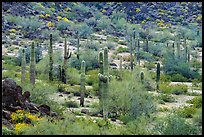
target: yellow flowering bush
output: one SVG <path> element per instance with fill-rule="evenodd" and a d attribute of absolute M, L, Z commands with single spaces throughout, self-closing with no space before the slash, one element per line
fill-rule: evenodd
<path fill-rule="evenodd" d="M 22 131 L 22 129 L 28 126 L 32 126 L 29 124 L 27 124 L 23 122 L 24 123 L 19 123 L 15 125 L 15 131 L 18 133 Z"/>
<path fill-rule="evenodd" d="M 51 11 L 55 11 L 55 8 L 50 8 Z"/>
<path fill-rule="evenodd" d="M 62 19 L 67 22 L 73 22 L 69 20 L 65 17 Z"/>
<path fill-rule="evenodd" d="M 12 113 L 10 117 L 11 117 L 12 122 L 17 123 L 22 123 L 25 117 L 26 117 L 30 119 L 32 120 L 30 121 L 34 121 L 32 122 L 42 120 L 42 118 L 37 117 L 39 116 L 34 115 L 29 112 L 25 112 L 24 110 L 17 110 L 17 111 Z"/>
<path fill-rule="evenodd" d="M 59 21 L 63 18 L 61 16 L 57 16 L 58 21 Z"/>
<path fill-rule="evenodd" d="M 14 33 L 18 32 L 17 31 L 16 29 L 10 29 L 9 32 Z"/>
<path fill-rule="evenodd" d="M 137 13 L 141 11 L 140 8 L 136 8 L 136 11 Z"/>
<path fill-rule="evenodd" d="M 23 110 L 17 110 L 17 111 L 12 113 L 10 117 L 12 122 L 17 123 L 22 123 L 24 119 L 25 115 L 25 111 Z"/>
<path fill-rule="evenodd" d="M 104 8 L 102 11 L 103 13 L 107 11 L 105 10 Z"/>
<path fill-rule="evenodd" d="M 54 27 L 56 25 L 54 23 L 50 22 L 49 22 L 46 24 L 50 27 Z"/>
<path fill-rule="evenodd" d="M 44 18 L 44 15 L 42 14 L 39 15 L 40 18 Z"/>
<path fill-rule="evenodd" d="M 45 17 L 50 17 L 50 15 L 49 14 L 45 14 Z"/>

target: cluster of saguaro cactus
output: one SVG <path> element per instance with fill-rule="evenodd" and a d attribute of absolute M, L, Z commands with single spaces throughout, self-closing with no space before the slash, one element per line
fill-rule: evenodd
<path fill-rule="evenodd" d="M 161 88 L 159 87 L 160 81 L 160 63 L 158 61 L 157 65 L 156 76 L 156 89 L 159 90 Z"/>
<path fill-rule="evenodd" d="M 83 60 L 81 64 L 81 77 L 80 90 L 80 106 L 84 107 L 84 103 L 85 89 L 85 61 Z"/>
<path fill-rule="evenodd" d="M 21 69 L 21 82 L 23 86 L 25 82 L 25 78 L 26 66 L 26 61 L 25 50 L 23 47 L 22 52 L 22 56 Z"/>
<path fill-rule="evenodd" d="M 48 49 L 49 59 L 49 80 L 53 81 L 53 71 L 52 73 L 53 69 L 53 54 L 52 41 L 52 34 L 50 34 L 50 45 Z"/>
<path fill-rule="evenodd" d="M 31 57 L 30 62 L 30 83 L 34 85 L 35 83 L 35 50 L 34 43 L 33 41 L 31 46 L 31 50 L 30 59 Z"/>
<path fill-rule="evenodd" d="M 142 70 L 140 73 L 140 76 L 142 84 L 144 83 L 144 72 Z"/>
<path fill-rule="evenodd" d="M 71 56 L 71 52 L 69 50 L 69 46 L 67 50 L 67 41 L 65 36 L 64 50 L 64 62 L 62 70 L 62 81 L 65 85 L 66 83 L 66 67 L 67 69 L 66 65 L 67 61 Z"/>
<path fill-rule="evenodd" d="M 102 97 L 101 103 L 102 101 L 102 107 L 103 117 L 106 119 L 108 115 L 107 106 L 107 100 L 109 89 L 109 78 L 110 80 L 109 71 L 108 55 L 108 49 L 107 46 L 104 50 L 103 61 L 103 70 L 101 70 L 101 68 L 100 67 L 100 71 L 102 71 L 102 73 L 103 74 L 99 73 L 99 84 L 100 82 L 99 86 L 101 86 L 99 91 L 100 92 L 102 93 L 101 96 L 102 94 L 101 99 Z M 101 61 L 102 63 L 102 54 L 100 51 L 99 56 L 100 59 L 99 60 L 102 65 Z"/>

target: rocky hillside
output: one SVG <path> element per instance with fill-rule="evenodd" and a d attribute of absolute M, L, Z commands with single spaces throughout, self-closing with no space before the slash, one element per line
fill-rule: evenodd
<path fill-rule="evenodd" d="M 39 23 L 34 25 L 36 29 L 34 36 L 30 36 L 31 38 L 39 36 L 40 32 L 45 29 L 57 25 L 61 19 L 67 22 L 88 22 L 89 25 L 94 27 L 97 31 L 97 24 L 96 20 L 100 19 L 104 14 L 106 18 L 110 18 L 112 22 L 114 18 L 120 18 L 125 17 L 128 22 L 136 24 L 141 24 L 145 27 L 169 27 L 172 25 L 186 25 L 192 23 L 201 26 L 202 24 L 202 2 L 116 2 L 55 2 L 57 3 L 51 2 L 29 2 L 4 2 L 3 5 L 3 11 L 2 9 L 3 18 L 2 22 L 3 32 L 7 31 L 11 29 L 19 29 L 29 27 L 24 24 L 18 22 L 23 22 L 22 20 L 23 18 L 25 23 L 27 18 L 33 18 L 33 23 L 38 19 L 33 17 L 39 17 Z M 115 27 L 113 23 L 111 23 L 112 27 Z M 17 16 L 17 18 L 14 17 Z"/>

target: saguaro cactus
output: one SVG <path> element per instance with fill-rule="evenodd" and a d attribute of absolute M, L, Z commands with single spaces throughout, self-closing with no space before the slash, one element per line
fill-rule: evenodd
<path fill-rule="evenodd" d="M 58 65 L 58 81 L 62 81 L 62 76 L 61 65 Z"/>
<path fill-rule="evenodd" d="M 21 69 L 21 80 L 22 86 L 25 82 L 25 78 L 26 64 L 26 60 L 25 53 L 25 49 L 22 49 L 22 56 Z"/>
<path fill-rule="evenodd" d="M 81 78 L 80 91 L 80 106 L 84 107 L 84 103 L 85 89 L 85 61 L 83 60 L 81 64 Z"/>
<path fill-rule="evenodd" d="M 159 86 L 160 82 L 159 84 L 160 80 L 160 63 L 158 61 L 157 65 L 156 78 L 156 86 L 157 84 L 156 89 L 159 90 Z"/>
<path fill-rule="evenodd" d="M 188 60 L 188 56 L 187 58 L 188 54 L 188 51 L 187 46 L 186 39 L 184 39 L 184 51 L 185 49 L 184 54 L 184 61 L 187 62 Z"/>
<path fill-rule="evenodd" d="M 67 69 L 66 65 L 67 61 L 71 56 L 71 52 L 69 50 L 69 46 L 67 50 L 67 41 L 65 36 L 64 50 L 64 60 L 63 69 L 62 67 L 63 70 L 62 81 L 65 85 L 66 83 L 66 69 Z"/>
<path fill-rule="evenodd" d="M 137 51 L 137 60 L 140 67 L 140 41 L 138 37 L 138 41 L 137 48 L 138 46 Z"/>
<path fill-rule="evenodd" d="M 80 40 L 79 42 L 79 36 L 77 36 L 77 59 L 79 59 L 79 49 L 80 43 L 79 45 Z"/>
<path fill-rule="evenodd" d="M 132 35 L 130 38 L 130 63 L 131 71 L 133 71 L 133 52 L 132 54 L 133 50 L 134 39 Z"/>
<path fill-rule="evenodd" d="M 103 87 L 102 90 L 103 88 L 102 96 L 103 100 L 102 98 L 103 104 L 103 115 L 104 119 L 106 119 L 108 115 L 107 106 L 107 100 L 109 89 L 109 76 L 110 78 L 109 74 L 109 70 L 108 57 L 108 50 L 107 46 L 104 50 L 104 54 L 103 65 L 103 74 L 100 74 L 99 72 L 99 82 L 102 82 L 103 83 Z"/>
<path fill-rule="evenodd" d="M 172 54 L 174 60 L 175 58 L 175 47 L 173 42 L 172 49 Z"/>
<path fill-rule="evenodd" d="M 31 52 L 30 56 L 31 54 L 30 65 L 30 83 L 34 85 L 35 83 L 35 51 L 34 42 L 32 42 L 31 48 Z"/>
<path fill-rule="evenodd" d="M 119 80 L 122 80 L 122 56 L 120 56 L 120 60 L 119 71 Z"/>
<path fill-rule="evenodd" d="M 140 76 L 142 84 L 144 83 L 144 72 L 142 70 L 140 73 Z"/>
<path fill-rule="evenodd" d="M 103 110 L 102 111 L 103 105 L 103 100 L 102 102 L 103 96 L 102 98 L 103 88 L 103 84 L 101 80 L 100 82 L 100 76 L 99 79 L 99 106 L 100 110 L 99 110 L 101 114 Z M 99 55 L 99 66 L 100 70 L 99 68 L 99 74 L 102 74 L 103 76 L 103 54 L 100 50 Z"/>
<path fill-rule="evenodd" d="M 176 40 L 177 48 L 177 58 L 180 59 L 180 41 L 178 40 Z"/>
<path fill-rule="evenodd" d="M 49 80 L 53 81 L 53 71 L 52 73 L 53 69 L 53 54 L 52 41 L 52 34 L 50 34 L 50 45 L 48 49 L 49 57 Z"/>

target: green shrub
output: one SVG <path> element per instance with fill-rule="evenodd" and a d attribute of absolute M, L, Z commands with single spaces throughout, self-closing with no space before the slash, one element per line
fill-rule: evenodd
<path fill-rule="evenodd" d="M 196 108 L 198 108 L 202 107 L 202 96 L 197 96 L 195 97 L 191 100 L 187 101 L 187 103 L 194 104 L 192 105 Z"/>
<path fill-rule="evenodd" d="M 159 99 L 165 102 L 171 102 L 169 103 L 174 102 L 175 102 L 175 98 L 170 95 L 166 94 L 160 94 L 162 95 L 158 96 L 158 100 Z"/>
<path fill-rule="evenodd" d="M 127 48 L 119 47 L 117 50 L 118 53 L 129 52 L 129 48 Z"/>
<path fill-rule="evenodd" d="M 79 108 L 79 104 L 77 102 L 73 101 L 68 101 L 63 104 L 65 107 L 72 108 Z"/>
<path fill-rule="evenodd" d="M 168 115 L 163 118 L 162 118 L 156 122 L 152 131 L 152 134 L 157 135 L 195 135 L 199 133 L 198 130 L 199 129 L 192 124 L 188 122 L 183 118 L 178 115 L 174 114 L 170 114 Z"/>
<path fill-rule="evenodd" d="M 170 85 L 168 84 L 170 83 L 161 83 L 160 86 L 160 91 L 162 91 L 162 93 L 168 94 L 172 93 L 173 94 L 179 95 L 180 94 L 186 94 L 188 89 L 187 85 L 182 84 Z"/>
<path fill-rule="evenodd" d="M 9 129 L 6 127 L 2 127 L 2 135 L 16 135 L 14 131 Z"/>
<path fill-rule="evenodd" d="M 183 94 L 187 93 L 188 89 L 188 86 L 183 84 L 184 85 L 180 84 L 178 84 L 172 87 L 174 88 L 171 89 L 171 93 L 176 94 L 176 95 Z"/>
<path fill-rule="evenodd" d="M 87 77 L 86 81 L 88 85 L 93 85 L 98 83 L 98 75 L 99 71 L 97 70 L 91 70 L 87 72 Z"/>
<path fill-rule="evenodd" d="M 186 118 L 192 118 L 195 113 L 196 113 L 197 109 L 195 107 L 189 106 L 184 106 L 184 107 L 179 109 L 178 111 L 177 109 L 177 112 L 181 117 Z"/>
<path fill-rule="evenodd" d="M 202 126 L 202 108 L 199 108 L 195 114 L 193 116 L 193 122 L 198 126 Z M 202 130 L 202 129 L 201 128 L 201 130 Z"/>
<path fill-rule="evenodd" d="M 170 78 L 171 81 L 174 82 L 188 82 L 189 80 L 187 78 L 180 74 L 172 74 Z"/>

